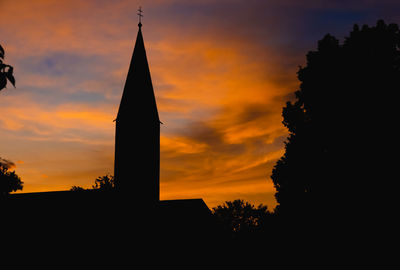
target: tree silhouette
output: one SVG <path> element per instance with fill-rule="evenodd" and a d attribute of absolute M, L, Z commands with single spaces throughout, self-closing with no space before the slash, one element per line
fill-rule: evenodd
<path fill-rule="evenodd" d="M 106 191 L 110 191 L 115 189 L 114 175 L 107 175 L 109 174 L 106 175 L 97 177 L 95 180 L 95 182 L 93 186 L 92 184 L 92 189 L 97 190 Z M 82 191 L 86 190 L 85 188 L 78 186 L 72 186 L 70 190 L 71 191 Z"/>
<path fill-rule="evenodd" d="M 114 189 L 115 188 L 114 177 L 115 176 L 109 175 L 105 175 L 97 178 L 96 177 L 95 183 L 96 184 L 92 186 L 93 189 L 105 191 L 110 191 Z"/>
<path fill-rule="evenodd" d="M 75 186 L 75 185 L 71 187 L 70 190 L 71 191 L 85 191 L 86 189 L 80 186 Z"/>
<path fill-rule="evenodd" d="M 7 85 L 7 80 L 11 82 L 11 83 L 15 88 L 15 79 L 13 75 L 13 67 L 4 63 L 3 62 L 5 56 L 5 52 L 3 47 L 0 44 L 0 91 L 6 87 Z"/>
<path fill-rule="evenodd" d="M 297 73 L 301 88 L 295 92 L 296 101 L 287 103 L 283 110 L 283 123 L 288 129 L 289 135 L 285 144 L 285 153 L 276 163 L 271 176 L 276 189 L 277 211 L 282 214 L 312 213 L 317 214 L 338 212 L 357 213 L 361 211 L 374 212 L 374 204 L 377 209 L 380 202 L 387 197 L 387 192 L 394 183 L 390 174 L 393 167 L 388 160 L 393 145 L 391 138 L 395 133 L 393 124 L 397 122 L 395 98 L 400 86 L 400 35 L 398 26 L 394 24 L 387 25 L 381 19 L 376 26 L 371 27 L 364 25 L 361 29 L 356 24 L 342 45 L 336 38 L 329 34 L 319 41 L 317 50 L 308 52 L 306 67 L 300 67 Z"/>
<path fill-rule="evenodd" d="M 271 216 L 271 213 L 267 210 L 267 206 L 259 205 L 257 208 L 249 203 L 239 199 L 232 201 L 227 201 L 222 205 L 213 208 L 213 214 L 222 224 L 224 228 L 228 230 L 231 234 L 233 238 L 248 238 L 250 234 L 253 234 L 263 229 Z"/>
<path fill-rule="evenodd" d="M 22 190 L 23 188 L 23 183 L 20 178 L 15 172 L 16 171 L 10 171 L 8 166 L 4 163 L 0 162 L 0 197 L 4 197 L 10 193 L 10 192 L 14 192 L 18 190 Z"/>

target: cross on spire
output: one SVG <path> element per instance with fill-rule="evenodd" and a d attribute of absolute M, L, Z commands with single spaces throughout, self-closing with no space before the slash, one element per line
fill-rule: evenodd
<path fill-rule="evenodd" d="M 141 27 L 142 26 L 141 21 L 141 19 L 143 16 L 142 12 L 143 13 L 141 6 L 140 5 L 138 11 L 137 9 L 137 14 L 139 17 L 139 27 Z"/>

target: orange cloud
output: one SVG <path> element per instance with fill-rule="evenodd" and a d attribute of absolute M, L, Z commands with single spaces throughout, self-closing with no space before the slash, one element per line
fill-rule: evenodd
<path fill-rule="evenodd" d="M 210 207 L 240 197 L 255 203 L 266 203 L 271 207 L 275 205 L 273 184 L 268 178 L 274 163 L 281 156 L 286 130 L 282 127 L 281 110 L 285 98 L 294 88 L 296 83 L 294 70 L 284 70 L 277 64 L 281 61 L 271 48 L 243 38 L 234 32 L 215 27 L 200 30 L 174 22 L 167 23 L 150 15 L 143 31 L 160 117 L 165 124 L 161 128 L 161 199 L 203 197 Z M 73 185 L 90 186 L 97 176 L 112 172 L 113 161 L 114 125 L 112 121 L 115 117 L 132 51 L 137 28 L 129 10 L 135 10 L 135 3 L 120 1 L 97 6 L 95 1 L 6 1 L 2 8 L 3 15 L 0 20 L 7 20 L 9 28 L 0 30 L 1 35 L 6 37 L 7 62 L 16 64 L 17 90 L 0 95 L 0 115 L 8 115 L 0 120 L 0 134 L 9 144 L 25 146 L 3 148 L 4 156 L 25 161 L 19 172 L 25 183 L 25 191 L 67 189 Z M 172 1 L 156 1 L 149 3 L 149 9 L 154 9 L 181 1 Z M 69 96 L 85 93 L 85 100 Z"/>
<path fill-rule="evenodd" d="M 182 154 L 187 154 L 204 153 L 207 149 L 207 144 L 203 143 L 196 142 L 184 137 L 169 138 L 164 136 L 163 135 L 160 139 L 160 146 L 163 150 L 165 152 L 173 152 L 177 154 L 184 153 Z"/>

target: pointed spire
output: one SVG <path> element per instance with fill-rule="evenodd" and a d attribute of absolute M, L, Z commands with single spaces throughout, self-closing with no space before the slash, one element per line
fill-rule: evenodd
<path fill-rule="evenodd" d="M 140 116 L 145 117 L 149 121 L 154 121 L 159 124 L 159 119 L 157 107 L 151 79 L 151 77 L 146 54 L 141 28 L 141 24 L 139 22 L 139 27 L 135 45 L 123 93 L 117 117 L 117 120 L 124 116 L 127 116 L 132 119 Z"/>

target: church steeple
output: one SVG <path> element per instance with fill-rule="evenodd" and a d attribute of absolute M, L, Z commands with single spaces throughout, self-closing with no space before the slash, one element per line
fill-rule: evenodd
<path fill-rule="evenodd" d="M 159 176 L 160 124 L 156 102 L 142 34 L 142 25 L 140 21 L 135 45 L 126 80 L 116 120 L 115 154 L 114 175 L 116 188 L 121 192 L 129 195 L 138 203 L 151 203 L 159 201 Z"/>
<path fill-rule="evenodd" d="M 159 122 L 159 118 L 150 74 L 141 28 L 143 24 L 139 23 L 139 28 L 133 53 L 121 101 L 117 117 L 117 120 L 127 114 L 126 111 L 132 111 L 136 108 L 141 110 L 135 110 L 140 114 L 146 113 L 146 117 L 150 120 L 150 116 L 154 117 L 155 122 Z M 143 104 L 144 101 L 150 102 L 153 104 Z M 133 107 L 133 102 L 136 105 Z"/>

